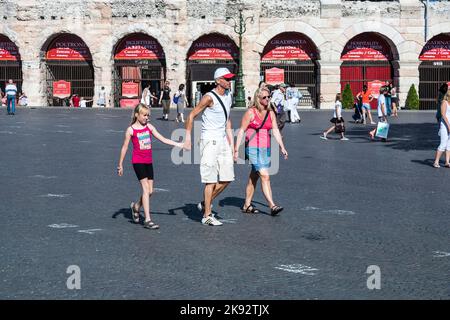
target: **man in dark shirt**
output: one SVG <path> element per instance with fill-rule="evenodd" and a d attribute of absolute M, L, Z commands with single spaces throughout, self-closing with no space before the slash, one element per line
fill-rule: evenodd
<path fill-rule="evenodd" d="M 168 120 L 168 116 L 170 111 L 170 102 L 171 104 L 170 91 L 171 91 L 170 86 L 169 88 L 170 82 L 168 81 L 166 81 L 164 87 L 160 93 L 159 104 L 162 104 L 163 110 L 163 120 Z"/>

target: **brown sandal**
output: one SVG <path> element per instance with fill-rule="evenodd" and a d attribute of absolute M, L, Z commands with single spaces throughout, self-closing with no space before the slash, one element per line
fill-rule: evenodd
<path fill-rule="evenodd" d="M 139 223 L 139 220 L 140 216 L 139 211 L 136 212 L 134 209 L 135 203 L 133 202 L 131 202 L 130 207 L 132 215 L 132 219 L 134 223 Z"/>
<path fill-rule="evenodd" d="M 251 204 L 246 208 L 244 209 L 245 204 L 241 207 L 241 211 L 244 213 L 253 214 L 259 213 L 259 210 L 255 208 L 256 207 L 252 204 Z"/>

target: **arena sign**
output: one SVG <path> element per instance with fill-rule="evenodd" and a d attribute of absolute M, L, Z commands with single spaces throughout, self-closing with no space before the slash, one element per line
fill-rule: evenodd
<path fill-rule="evenodd" d="M 419 57 L 419 60 L 424 61 L 450 61 L 450 34 L 441 34 L 435 37 L 434 37 L 429 41 L 425 45 Z"/>
<path fill-rule="evenodd" d="M 165 58 L 163 49 L 156 39 L 144 34 L 134 34 L 129 36 L 128 36 L 121 41 L 117 47 L 116 52 L 114 59 L 119 60 L 159 60 Z"/>
<path fill-rule="evenodd" d="M 86 45 L 81 39 L 74 35 L 70 34 L 62 34 L 52 41 L 47 50 L 46 57 L 47 60 L 69 60 L 73 61 L 82 60 L 92 60 L 92 58 L 89 49 Z"/>
<path fill-rule="evenodd" d="M 271 39 L 265 47 L 262 56 L 262 61 L 283 60 L 311 60 L 317 58 L 317 54 L 315 48 L 307 37 L 301 34 L 297 33 L 290 32 L 281 34 Z"/>
<path fill-rule="evenodd" d="M 238 50 L 235 44 L 229 39 L 221 35 L 215 34 L 210 34 L 202 37 L 195 41 L 192 46 L 188 54 L 188 60 L 232 60 L 237 59 L 239 55 Z"/>
<path fill-rule="evenodd" d="M 383 61 L 392 60 L 392 55 L 391 50 L 387 42 L 381 38 L 372 33 L 365 33 L 354 37 L 347 43 L 342 54 L 341 59 L 343 61 L 374 61 L 379 60 Z"/>
<path fill-rule="evenodd" d="M 19 61 L 20 57 L 18 49 L 16 45 L 6 37 L 1 35 L 0 36 L 0 61 Z"/>

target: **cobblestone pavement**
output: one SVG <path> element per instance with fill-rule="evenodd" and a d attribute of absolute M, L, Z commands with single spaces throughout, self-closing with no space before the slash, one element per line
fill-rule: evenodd
<path fill-rule="evenodd" d="M 131 148 L 128 152 L 123 178 L 115 173 L 124 131 L 130 120 L 131 110 L 79 109 L 18 109 L 15 116 L 7 116 L 5 108 L 0 108 L 0 298 L 7 299 L 276 299 L 448 299 L 450 295 L 449 277 L 450 269 L 449 169 L 431 167 L 438 138 L 433 112 L 400 112 L 400 119 L 393 119 L 388 143 L 368 141 L 368 127 L 347 123 L 349 141 L 318 139 L 322 130 L 329 126 L 332 111 L 300 111 L 302 124 L 287 124 L 283 133 L 290 159 L 280 161 L 280 171 L 271 179 L 275 201 L 286 208 L 278 217 L 271 217 L 259 185 L 254 202 L 263 212 L 253 216 L 240 213 L 249 169 L 247 165 L 235 166 L 236 179 L 214 203 L 214 210 L 224 223 L 221 227 L 202 226 L 196 204 L 202 197 L 198 165 L 175 165 L 170 161 L 171 147 L 154 141 L 155 192 L 151 201 L 152 218 L 162 226 L 157 232 L 132 223 L 129 206 L 141 191 L 130 163 Z M 181 125 L 173 121 L 160 121 L 161 110 L 153 110 L 152 123 L 166 136 Z M 71 273 L 68 267 L 74 265 L 81 269 L 81 290 L 69 290 L 66 285 Z M 377 284 L 376 273 L 367 273 L 369 266 L 379 266 L 381 289 L 368 290 L 367 283 Z M 233 128 L 238 126 L 242 111 L 232 111 Z"/>

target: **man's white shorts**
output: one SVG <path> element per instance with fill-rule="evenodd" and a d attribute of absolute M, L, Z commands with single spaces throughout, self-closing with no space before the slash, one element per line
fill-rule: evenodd
<path fill-rule="evenodd" d="M 214 140 L 206 139 L 200 139 L 200 171 L 202 183 L 217 183 L 218 181 L 225 182 L 234 181 L 234 166 L 232 150 L 225 136 L 223 139 Z"/>

